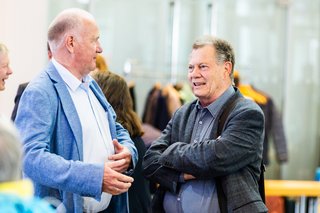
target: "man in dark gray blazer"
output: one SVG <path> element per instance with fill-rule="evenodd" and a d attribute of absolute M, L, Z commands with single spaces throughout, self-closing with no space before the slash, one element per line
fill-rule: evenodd
<path fill-rule="evenodd" d="M 153 212 L 235 212 L 239 213 L 258 212 L 267 212 L 267 209 L 260 196 L 258 186 L 262 156 L 264 129 L 264 116 L 259 106 L 249 99 L 242 99 L 238 101 L 226 120 L 220 136 L 216 135 L 220 116 L 227 106 L 229 101 L 242 96 L 236 88 L 232 86 L 233 73 L 235 61 L 232 47 L 226 41 L 210 36 L 204 36 L 195 41 L 189 62 L 188 76 L 194 95 L 198 98 L 194 102 L 184 105 L 176 111 L 166 128 L 158 139 L 154 141 L 144 157 L 143 166 L 146 177 L 161 184 L 153 199 Z M 226 203 L 221 206 L 221 197 L 226 197 Z M 219 186 L 223 186 L 221 190 L 217 190 Z"/>

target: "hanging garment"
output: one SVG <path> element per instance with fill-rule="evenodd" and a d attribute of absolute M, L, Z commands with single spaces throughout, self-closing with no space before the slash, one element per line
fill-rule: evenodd
<path fill-rule="evenodd" d="M 268 156 L 270 137 L 272 137 L 276 153 L 277 161 L 281 163 L 287 162 L 288 158 L 287 144 L 281 115 L 277 109 L 271 97 L 265 93 L 257 89 L 250 85 L 239 84 L 238 87 L 240 91 L 243 95 L 252 99 L 260 106 L 264 113 L 265 117 L 265 134 L 263 156 L 264 164 L 269 165 L 269 156 Z"/>

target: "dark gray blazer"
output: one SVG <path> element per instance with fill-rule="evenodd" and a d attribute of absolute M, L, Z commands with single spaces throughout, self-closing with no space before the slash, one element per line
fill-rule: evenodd
<path fill-rule="evenodd" d="M 258 182 L 260 175 L 260 167 L 262 158 L 262 154 L 264 133 L 264 118 L 263 113 L 257 104 L 248 99 L 244 99 L 236 104 L 226 121 L 220 137 L 216 139 L 216 134 L 218 126 L 218 119 L 215 120 L 213 127 L 211 131 L 212 139 L 190 144 L 191 137 L 196 115 L 196 101 L 182 106 L 175 113 L 160 137 L 154 141 L 144 157 L 143 166 L 145 176 L 160 184 L 159 191 L 155 194 L 153 202 L 153 208 L 154 212 L 163 212 L 162 205 L 164 191 L 167 190 L 177 194 L 179 187 L 178 179 L 181 173 L 186 173 L 191 174 L 200 179 L 210 179 L 221 178 L 223 190 L 227 198 L 228 212 L 246 213 L 249 212 L 267 212 L 267 208 L 261 199 L 258 188 Z M 242 96 L 239 91 L 235 88 L 236 92 L 232 98 L 236 96 Z M 223 112 L 225 106 L 220 110 L 219 115 Z"/>

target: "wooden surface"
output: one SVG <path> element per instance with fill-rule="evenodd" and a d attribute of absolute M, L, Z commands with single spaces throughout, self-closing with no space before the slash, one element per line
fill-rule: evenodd
<path fill-rule="evenodd" d="M 316 181 L 311 181 L 289 180 L 265 180 L 265 190 L 266 196 L 299 196 L 316 197 L 320 197 L 320 182 Z"/>

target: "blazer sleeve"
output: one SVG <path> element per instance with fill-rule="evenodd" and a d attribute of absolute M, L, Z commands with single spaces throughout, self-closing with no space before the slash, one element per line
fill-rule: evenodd
<path fill-rule="evenodd" d="M 67 123 L 63 120 L 59 120 L 63 115 L 63 108 L 59 113 L 58 109 L 59 101 L 56 93 L 53 87 L 48 89 L 51 85 L 43 86 L 32 85 L 26 89 L 21 98 L 15 123 L 20 133 L 24 147 L 23 172 L 36 183 L 53 188 L 78 194 L 82 196 L 87 196 L 94 197 L 99 200 L 101 195 L 104 169 L 104 164 L 90 164 L 82 162 L 76 152 L 72 147 L 76 142 L 72 135 Z M 57 129 L 55 125 L 56 121 L 58 126 L 63 124 L 68 128 L 56 134 Z M 61 150 L 52 150 L 52 142 L 58 144 L 56 148 Z M 68 153 L 67 156 L 62 156 L 63 153 Z"/>
<path fill-rule="evenodd" d="M 135 168 L 138 161 L 139 155 L 138 157 L 138 152 L 128 132 L 120 123 L 116 122 L 115 121 L 116 125 L 117 139 L 120 144 L 128 148 L 131 153 L 131 160 L 132 166 L 129 167 L 126 173 L 126 174 L 130 175 L 133 173 L 133 169 Z"/>
<path fill-rule="evenodd" d="M 256 162 L 261 161 L 262 155 L 262 150 L 264 131 L 264 117 L 262 111 L 252 103 L 253 104 L 240 106 L 238 105 L 230 115 L 222 133 L 221 136 L 216 139 L 207 140 L 196 143 L 191 143 L 177 142 L 170 145 L 161 155 L 158 159 L 158 163 L 171 169 L 194 175 L 199 178 L 213 178 L 218 176 L 227 175 L 239 170 L 251 164 L 258 165 Z"/>
<path fill-rule="evenodd" d="M 150 148 L 147 150 L 142 162 L 143 172 L 146 177 L 158 183 L 163 187 L 172 192 L 176 192 L 179 179 L 181 172 L 175 169 L 170 168 L 162 164 L 159 160 L 162 154 L 169 146 L 170 136 L 171 138 L 172 121 L 169 121 L 168 125 L 159 138 L 151 144 Z M 171 164 L 168 160 L 165 164 Z"/>

